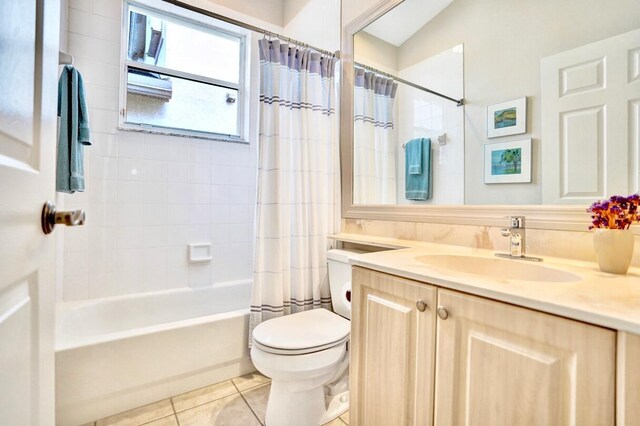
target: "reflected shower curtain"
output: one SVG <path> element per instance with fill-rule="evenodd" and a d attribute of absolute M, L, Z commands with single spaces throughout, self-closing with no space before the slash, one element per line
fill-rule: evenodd
<path fill-rule="evenodd" d="M 398 85 L 393 80 L 356 67 L 354 95 L 354 125 L 353 200 L 354 204 L 396 204 L 396 147 L 393 109 Z"/>
<path fill-rule="evenodd" d="M 264 320 L 314 308 L 330 308 L 331 302 L 327 273 L 326 253 L 329 246 L 326 236 L 337 232 L 340 226 L 339 185 L 338 126 L 335 108 L 336 96 L 335 69 L 336 59 L 312 51 L 264 39 L 259 42 L 260 58 L 260 109 L 259 154 L 254 273 L 250 321 L 250 331 Z"/>

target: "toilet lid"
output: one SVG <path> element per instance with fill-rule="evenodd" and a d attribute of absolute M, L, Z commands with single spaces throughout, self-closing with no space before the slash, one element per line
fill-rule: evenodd
<path fill-rule="evenodd" d="M 254 330 L 252 336 L 255 343 L 264 350 L 275 353 L 286 353 L 297 354 L 308 353 L 328 348 L 348 340 L 350 332 L 350 321 L 325 309 L 321 308 L 272 319 L 259 324 Z"/>

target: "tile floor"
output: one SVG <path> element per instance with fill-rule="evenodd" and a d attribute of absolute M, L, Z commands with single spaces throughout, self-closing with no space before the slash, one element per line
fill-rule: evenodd
<path fill-rule="evenodd" d="M 195 390 L 90 423 L 82 426 L 227 426 L 263 426 L 268 395 L 270 387 L 270 380 L 257 372 Z M 348 426 L 349 412 L 332 421 L 324 426 Z"/>

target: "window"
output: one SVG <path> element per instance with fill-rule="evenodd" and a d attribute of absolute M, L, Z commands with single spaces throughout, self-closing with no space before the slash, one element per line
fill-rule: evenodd
<path fill-rule="evenodd" d="M 245 51 L 247 32 L 231 25 L 206 17 L 206 21 L 194 20 L 149 7 L 145 4 L 130 2 L 125 4 L 127 20 L 123 33 L 123 63 L 124 68 L 122 85 L 120 126 L 125 129 L 240 141 L 244 140 L 245 88 Z"/>

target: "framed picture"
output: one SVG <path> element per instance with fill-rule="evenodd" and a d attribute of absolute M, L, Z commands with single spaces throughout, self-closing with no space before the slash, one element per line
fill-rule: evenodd
<path fill-rule="evenodd" d="M 527 138 L 522 140 L 489 144 L 484 144 L 484 184 L 501 183 L 514 183 L 531 182 L 531 138 Z"/>
<path fill-rule="evenodd" d="M 511 135 L 526 133 L 526 120 L 527 116 L 526 107 L 526 97 L 494 105 L 487 106 L 487 138 L 497 137 Z"/>

